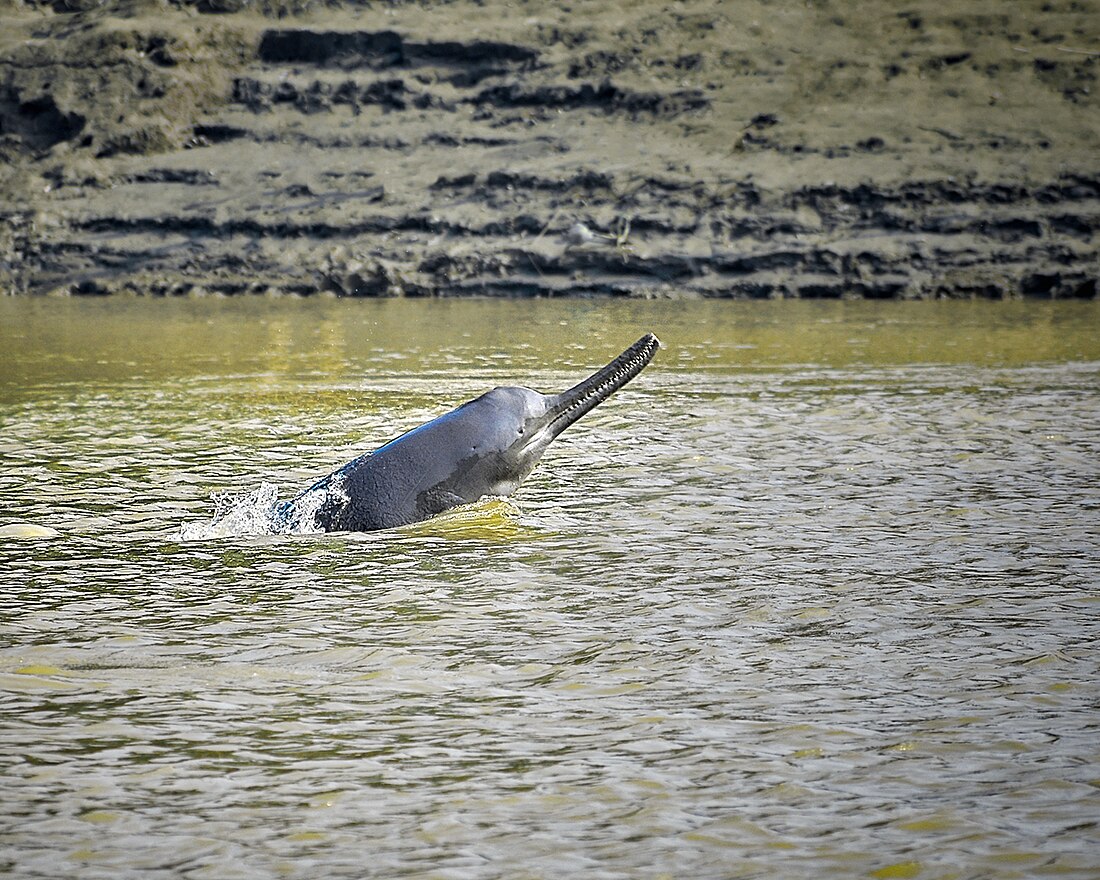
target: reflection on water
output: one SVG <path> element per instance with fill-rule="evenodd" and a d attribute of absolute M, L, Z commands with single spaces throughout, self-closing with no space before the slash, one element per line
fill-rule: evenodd
<path fill-rule="evenodd" d="M 57 528 L 53 539 L 0 538 L 0 777 L 4 793 L 0 862 L 12 877 L 683 877 L 1096 877 L 1100 746 L 1096 536 L 1100 518 L 1100 309 L 1094 304 L 752 304 L 0 301 L 0 523 Z M 211 493 L 276 483 L 285 495 L 358 453 L 503 381 L 560 389 L 652 329 L 667 345 L 645 374 L 559 439 L 515 498 L 390 533 L 178 541 L 179 526 L 211 516 Z"/>

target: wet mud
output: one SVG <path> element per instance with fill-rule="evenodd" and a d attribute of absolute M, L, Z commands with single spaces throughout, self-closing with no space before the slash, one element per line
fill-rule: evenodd
<path fill-rule="evenodd" d="M 215 0 L 187 3 L 0 0 L 0 290 L 63 294 L 331 293 L 350 296 L 924 297 L 1095 297 L 1100 273 L 1097 238 L 1100 227 L 1100 4 L 1087 0 L 856 5 L 838 0 L 579 3 L 440 2 L 359 4 Z"/>

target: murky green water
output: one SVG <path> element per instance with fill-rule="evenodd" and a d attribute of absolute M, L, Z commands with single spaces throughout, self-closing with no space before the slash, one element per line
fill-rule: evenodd
<path fill-rule="evenodd" d="M 45 878 L 488 877 L 1095 878 L 1100 870 L 1100 339 L 1100 304 L 1007 304 L 202 301 L 37 301 L 0 299 L 0 526 L 24 521 L 60 531 L 52 540 L 0 540 L 0 874 Z M 559 390 L 604 362 L 648 329 L 667 345 L 643 376 L 561 438 L 513 501 L 406 530 L 368 535 L 179 541 L 179 526 L 211 515 L 211 493 L 277 482 L 288 493 L 356 454 L 503 381 Z"/>

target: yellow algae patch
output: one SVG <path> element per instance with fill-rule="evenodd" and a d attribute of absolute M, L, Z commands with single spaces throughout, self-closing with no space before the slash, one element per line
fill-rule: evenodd
<path fill-rule="evenodd" d="M 84 813 L 79 816 L 80 820 L 95 824 L 110 824 L 122 818 L 122 814 L 113 811 L 94 809 Z"/>
<path fill-rule="evenodd" d="M 327 835 L 321 832 L 311 831 L 301 831 L 289 835 L 287 839 L 296 842 L 318 842 L 326 839 Z"/>
<path fill-rule="evenodd" d="M 486 498 L 473 503 L 456 507 L 428 520 L 404 527 L 407 533 L 418 536 L 428 535 L 453 540 L 471 540 L 504 541 L 528 537 L 535 532 L 518 524 L 519 508 L 513 503 L 503 498 Z"/>
<path fill-rule="evenodd" d="M 870 876 L 882 880 L 905 880 L 905 878 L 913 878 L 918 876 L 921 870 L 921 866 L 919 862 L 913 861 L 898 863 L 871 872 Z"/>
<path fill-rule="evenodd" d="M 799 758 L 824 757 L 824 749 L 817 747 L 799 749 L 793 753 L 793 758 Z"/>
<path fill-rule="evenodd" d="M 15 670 L 15 674 L 39 676 L 44 675 L 54 675 L 61 674 L 62 670 L 54 666 L 42 664 L 33 664 L 27 666 L 21 667 Z"/>
<path fill-rule="evenodd" d="M 906 831 L 919 832 L 924 832 L 943 831 L 948 830 L 956 826 L 958 822 L 941 817 L 930 817 L 930 818 L 915 820 L 899 823 L 897 827 Z"/>
<path fill-rule="evenodd" d="M 54 528 L 30 523 L 18 522 L 0 526 L 0 539 L 19 539 L 23 540 L 44 539 L 58 537 L 62 534 Z"/>

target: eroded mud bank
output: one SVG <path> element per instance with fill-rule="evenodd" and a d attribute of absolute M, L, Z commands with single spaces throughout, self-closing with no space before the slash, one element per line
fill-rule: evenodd
<path fill-rule="evenodd" d="M 984 2 L 855 5 L 838 0 L 569 4 L 474 2 L 360 5 L 134 2 L 29 4 L 0 0 L 0 287 L 30 293 L 334 292 L 343 295 L 570 295 L 780 297 L 1095 296 L 1100 268 L 1096 242 L 1100 219 L 1099 6 L 1083 0 L 1021 2 L 992 13 Z"/>

